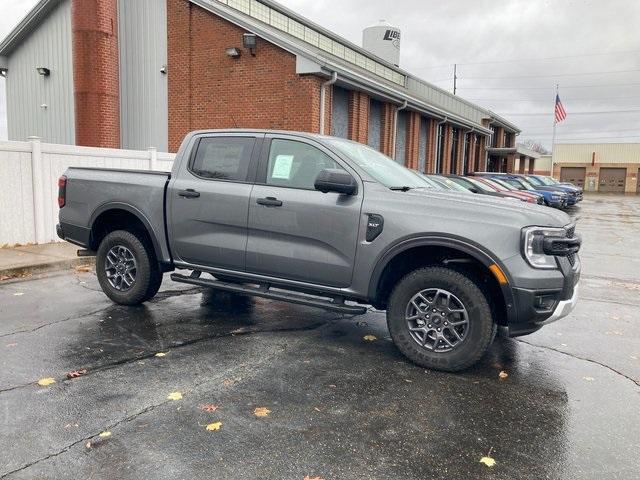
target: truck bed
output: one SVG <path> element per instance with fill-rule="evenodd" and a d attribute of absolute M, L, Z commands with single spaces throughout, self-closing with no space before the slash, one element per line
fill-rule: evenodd
<path fill-rule="evenodd" d="M 140 218 L 153 233 L 162 261 L 170 261 L 170 255 L 166 241 L 164 215 L 165 211 L 165 192 L 171 174 L 167 172 L 97 168 L 81 168 L 71 167 L 64 174 L 67 178 L 66 192 L 67 202 L 65 206 L 60 212 L 60 221 L 68 240 L 88 248 L 90 228 L 96 218 L 107 209 L 119 208 L 134 214 Z"/>

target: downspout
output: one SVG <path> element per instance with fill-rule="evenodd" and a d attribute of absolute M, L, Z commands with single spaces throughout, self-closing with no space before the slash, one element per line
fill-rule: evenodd
<path fill-rule="evenodd" d="M 397 134 L 398 122 L 399 112 L 407 108 L 408 104 L 408 100 L 405 99 L 403 105 L 395 111 L 394 118 L 392 145 L 392 157 L 395 162 L 396 159 L 396 144 Z"/>
<path fill-rule="evenodd" d="M 448 121 L 448 117 L 445 116 L 443 120 L 442 121 L 437 123 L 436 134 L 436 153 L 434 169 L 434 173 L 441 173 L 439 172 L 438 172 L 440 165 L 440 152 L 441 148 L 439 136 L 439 126 L 443 125 L 444 124 Z"/>
<path fill-rule="evenodd" d="M 321 85 L 320 98 L 320 120 L 319 133 L 324 136 L 325 132 L 325 116 L 326 88 L 332 85 L 337 82 L 338 75 L 336 71 L 333 71 L 331 79 L 325 82 Z"/>

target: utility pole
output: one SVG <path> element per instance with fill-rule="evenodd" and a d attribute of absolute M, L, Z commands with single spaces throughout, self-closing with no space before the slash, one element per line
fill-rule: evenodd
<path fill-rule="evenodd" d="M 457 87 L 457 64 L 454 64 L 453 84 L 453 94 L 456 95 Z"/>

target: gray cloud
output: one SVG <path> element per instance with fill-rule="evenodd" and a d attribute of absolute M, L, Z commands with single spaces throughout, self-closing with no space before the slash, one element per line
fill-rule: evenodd
<path fill-rule="evenodd" d="M 640 2 L 625 0 L 450 0 L 405 0 L 393 2 L 386 0 L 323 0 L 279 0 L 286 6 L 358 44 L 363 28 L 384 19 L 400 27 L 403 33 L 401 67 L 451 91 L 453 63 L 458 63 L 459 95 L 504 115 L 523 129 L 521 138 L 538 140 L 549 146 L 551 141 L 553 103 L 556 83 L 560 83 L 560 95 L 570 117 L 558 127 L 558 141 L 573 141 L 578 138 L 600 142 L 604 136 L 615 142 L 640 141 Z M 4 37 L 36 1 L 32 0 L 1 0 L 3 14 L 0 18 L 0 37 Z M 594 115 L 578 115 L 584 111 L 638 110 L 638 112 Z M 2 134 L 5 105 L 1 92 L 0 97 L 0 139 Z M 623 71 L 623 73 L 591 73 Z"/>

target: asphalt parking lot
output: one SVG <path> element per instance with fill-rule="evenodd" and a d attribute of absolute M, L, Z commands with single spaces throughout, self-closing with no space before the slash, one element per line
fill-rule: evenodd
<path fill-rule="evenodd" d="M 459 375 L 422 370 L 405 360 L 390 342 L 383 314 L 375 311 L 353 318 L 316 309 L 257 299 L 240 298 L 196 288 L 185 288 L 166 280 L 161 294 L 141 308 L 113 306 L 99 290 L 94 273 L 80 271 L 0 284 L 0 406 L 3 418 L 0 433 L 0 478 L 136 478 L 397 479 L 401 478 L 576 479 L 640 479 L 640 264 L 638 234 L 640 227 L 640 196 L 591 196 L 570 212 L 578 221 L 578 231 L 583 237 L 581 300 L 571 316 L 520 340 L 498 338 L 481 364 Z M 486 455 L 496 460 L 493 468 L 479 462 Z M 67 379 L 67 372 L 86 370 L 79 378 Z M 44 387 L 36 382 L 48 377 L 56 382 Z"/>

